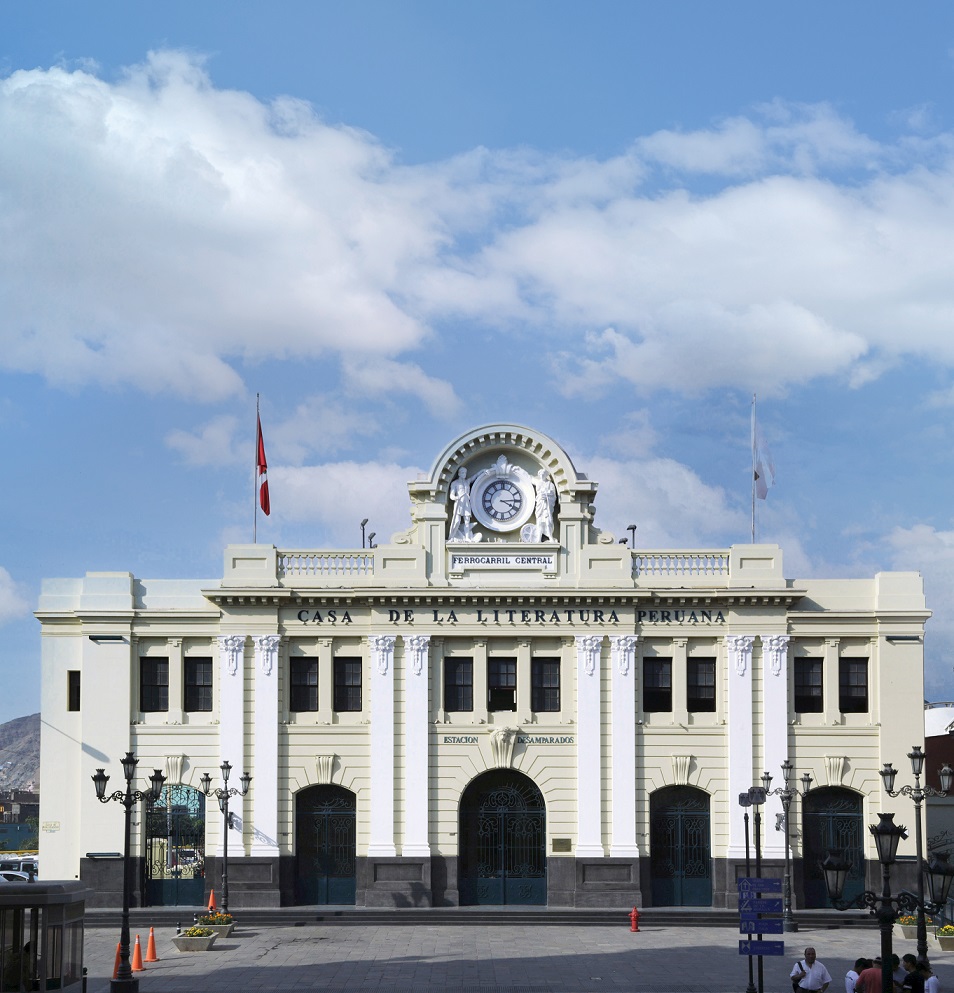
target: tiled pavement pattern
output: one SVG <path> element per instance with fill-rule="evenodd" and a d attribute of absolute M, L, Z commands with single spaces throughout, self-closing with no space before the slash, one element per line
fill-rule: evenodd
<path fill-rule="evenodd" d="M 744 993 L 748 982 L 747 961 L 738 954 L 739 933 L 727 927 L 651 927 L 632 934 L 627 927 L 510 926 L 484 927 L 437 926 L 239 927 L 207 953 L 177 953 L 170 940 L 175 928 L 155 928 L 159 960 L 138 974 L 141 993 L 246 993 L 305 990 L 338 993 L 371 990 L 383 993 L 585 993 Z M 789 970 L 806 945 L 813 944 L 834 978 L 829 993 L 842 993 L 845 972 L 858 955 L 878 955 L 880 937 L 876 928 L 805 929 L 785 936 L 785 958 L 764 957 L 764 993 L 790 993 Z M 87 928 L 84 955 L 88 973 L 88 993 L 107 993 L 119 929 Z M 954 992 L 954 953 L 930 950 L 942 991 Z M 915 952 L 914 942 L 895 941 L 895 953 Z M 140 932 L 144 955 L 149 929 Z"/>

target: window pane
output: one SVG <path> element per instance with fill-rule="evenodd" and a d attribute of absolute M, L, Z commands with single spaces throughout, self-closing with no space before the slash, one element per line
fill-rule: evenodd
<path fill-rule="evenodd" d="M 839 660 L 839 710 L 843 713 L 868 713 L 868 658 L 852 658 L 844 657 Z"/>
<path fill-rule="evenodd" d="M 289 709 L 296 712 L 313 712 L 318 710 L 318 660 L 312 658 L 292 657 L 290 661 L 290 686 Z"/>
<path fill-rule="evenodd" d="M 140 659 L 140 711 L 145 712 L 168 712 L 168 658 L 145 657 Z"/>
<path fill-rule="evenodd" d="M 184 710 L 188 712 L 212 712 L 212 658 L 187 657 L 184 661 Z"/>
<path fill-rule="evenodd" d="M 68 711 L 80 711 L 81 687 L 80 671 L 76 670 L 68 670 Z"/>
<path fill-rule="evenodd" d="M 796 713 L 821 713 L 823 709 L 823 663 L 821 659 L 803 658 L 795 658 L 794 663 L 794 708 Z"/>
<path fill-rule="evenodd" d="M 362 660 L 358 658 L 349 658 L 339 657 L 334 660 L 334 710 L 340 712 L 358 712 L 362 710 L 362 688 L 361 684 L 362 668 Z"/>
<path fill-rule="evenodd" d="M 561 709 L 560 698 L 560 664 L 559 659 L 533 659 L 531 665 L 531 683 L 532 693 L 531 710 L 538 712 L 557 712 Z"/>
<path fill-rule="evenodd" d="M 656 712 L 671 712 L 672 708 L 671 677 L 671 658 L 645 658 L 643 662 L 643 681 L 642 710 L 647 713 Z"/>
<path fill-rule="evenodd" d="M 692 712 L 715 712 L 716 708 L 715 683 L 716 669 L 716 660 L 712 658 L 692 658 L 687 661 L 687 711 Z"/>
<path fill-rule="evenodd" d="M 492 712 L 516 711 L 516 659 L 489 659 L 488 664 L 488 710 Z"/>
<path fill-rule="evenodd" d="M 445 658 L 444 663 L 444 709 L 449 712 L 469 712 L 473 710 L 473 662 L 471 658 Z"/>

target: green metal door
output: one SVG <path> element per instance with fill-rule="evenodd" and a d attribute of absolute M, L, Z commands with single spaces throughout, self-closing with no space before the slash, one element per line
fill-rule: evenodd
<path fill-rule="evenodd" d="M 546 874 L 546 812 L 542 793 L 528 777 L 512 770 L 494 770 L 478 777 L 465 789 L 460 806 L 459 892 L 461 905 L 545 905 L 547 901 Z"/>
<path fill-rule="evenodd" d="M 803 850 L 804 906 L 808 908 L 831 908 L 820 864 L 830 851 L 843 855 L 853 864 L 844 887 L 843 900 L 851 900 L 863 891 L 865 878 L 864 833 L 861 795 L 837 786 L 812 790 L 805 798 L 803 808 Z"/>
<path fill-rule="evenodd" d="M 356 897 L 356 795 L 350 791 L 338 786 L 325 785 L 311 787 L 299 792 L 296 798 L 296 903 L 306 905 L 354 905 Z"/>
<path fill-rule="evenodd" d="M 205 794 L 191 787 L 177 784 L 164 786 L 158 800 L 147 805 L 146 816 L 144 900 L 147 906 L 202 906 L 205 888 Z"/>
<path fill-rule="evenodd" d="M 653 906 L 712 906 L 709 795 L 703 791 L 690 787 L 671 787 L 656 791 L 650 798 L 651 838 L 650 856 Z"/>

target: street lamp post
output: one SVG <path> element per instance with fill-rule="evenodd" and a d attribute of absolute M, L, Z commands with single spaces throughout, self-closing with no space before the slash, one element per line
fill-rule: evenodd
<path fill-rule="evenodd" d="M 869 826 L 882 868 L 882 891 L 880 897 L 872 891 L 866 890 L 850 901 L 842 900 L 845 882 L 852 865 L 844 856 L 830 852 L 821 866 L 830 900 L 837 909 L 866 908 L 878 919 L 881 935 L 882 993 L 893 993 L 892 958 L 892 929 L 900 910 L 909 911 L 920 908 L 931 913 L 937 913 L 945 904 L 954 874 L 954 867 L 935 857 L 925 873 L 930 891 L 930 901 L 920 901 L 917 895 L 902 889 L 896 898 L 891 896 L 890 883 L 890 866 L 895 863 L 899 842 L 908 836 L 905 827 L 893 823 L 894 813 L 879 813 L 879 824 Z"/>
<path fill-rule="evenodd" d="M 750 851 L 749 820 L 748 808 L 752 806 L 752 798 L 750 792 L 746 791 L 739 795 L 739 803 L 744 811 L 745 872 L 747 878 L 751 876 Z M 748 983 L 745 993 L 757 993 L 754 980 L 752 956 L 748 955 Z"/>
<path fill-rule="evenodd" d="M 802 787 L 801 792 L 790 783 L 794 767 L 787 757 L 781 766 L 783 774 L 784 785 L 773 790 L 769 789 L 772 777 L 768 772 L 764 772 L 761 778 L 767 795 L 779 795 L 783 806 L 784 847 L 783 900 L 783 929 L 787 932 L 796 932 L 798 927 L 793 914 L 790 845 L 790 807 L 794 796 L 804 797 L 811 788 L 812 776 L 807 772 L 801 777 Z"/>
<path fill-rule="evenodd" d="M 139 985 L 138 979 L 133 978 L 130 962 L 129 906 L 132 874 L 130 864 L 131 811 L 134 805 L 143 800 L 153 802 L 159 799 L 166 776 L 157 768 L 150 778 L 151 789 L 144 791 L 133 790 L 132 785 L 139 760 L 129 750 L 122 761 L 126 787 L 106 796 L 106 788 L 110 778 L 103 768 L 98 768 L 92 778 L 99 802 L 119 801 L 124 807 L 123 900 L 119 966 L 115 980 L 111 980 L 110 988 L 113 993 L 138 993 Z"/>
<path fill-rule="evenodd" d="M 938 772 L 942 790 L 936 790 L 930 787 L 920 785 L 920 778 L 923 772 L 925 756 L 920 746 L 913 746 L 911 752 L 906 756 L 910 759 L 915 782 L 915 786 L 904 786 L 895 792 L 894 787 L 897 772 L 891 763 L 885 763 L 880 773 L 883 780 L 885 791 L 891 797 L 902 795 L 910 796 L 914 802 L 916 813 L 915 829 L 917 872 L 917 890 L 919 905 L 917 912 L 917 956 L 927 960 L 927 946 L 926 923 L 923 906 L 924 902 L 924 865 L 922 831 L 922 804 L 925 796 L 946 797 L 954 783 L 954 771 L 947 762 Z"/>
<path fill-rule="evenodd" d="M 227 786 L 232 766 L 228 761 L 223 761 L 220 767 L 224 786 L 213 790 L 211 786 L 211 774 L 205 773 L 200 779 L 203 791 L 206 796 L 214 795 L 217 799 L 224 818 L 222 873 L 222 908 L 224 913 L 229 913 L 228 872 L 228 834 L 233 825 L 233 815 L 229 811 L 229 803 L 231 796 L 245 796 L 248 792 L 252 777 L 246 772 L 240 777 L 241 789 Z"/>

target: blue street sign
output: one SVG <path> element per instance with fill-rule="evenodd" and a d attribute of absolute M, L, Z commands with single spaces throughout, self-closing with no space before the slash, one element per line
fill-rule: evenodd
<path fill-rule="evenodd" d="M 775 878 L 753 877 L 744 877 L 737 880 L 737 886 L 739 893 L 745 892 L 752 893 L 782 893 L 782 880 Z"/>
<path fill-rule="evenodd" d="M 769 919 L 764 918 L 748 919 L 744 916 L 740 923 L 739 929 L 741 933 L 758 934 L 783 934 L 783 922 L 781 918 Z"/>
<path fill-rule="evenodd" d="M 739 901 L 739 914 L 772 913 L 782 913 L 782 898 L 756 898 L 740 894 Z"/>
<path fill-rule="evenodd" d="M 780 956 L 784 955 L 784 941 L 771 941 L 739 940 L 739 955 L 762 956 Z"/>

